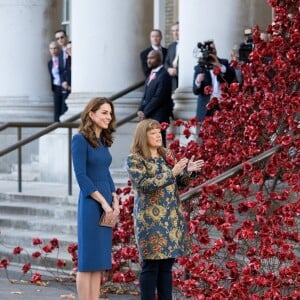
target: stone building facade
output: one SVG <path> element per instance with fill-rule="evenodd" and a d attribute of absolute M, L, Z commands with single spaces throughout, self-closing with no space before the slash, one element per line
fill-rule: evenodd
<path fill-rule="evenodd" d="M 1 67 L 0 78 L 1 85 L 0 94 L 0 123 L 15 121 L 51 121 L 53 117 L 53 103 L 47 66 L 49 58 L 48 46 L 50 41 L 54 39 L 54 31 L 63 26 L 67 28 L 72 40 L 72 92 L 67 100 L 68 110 L 61 119 L 61 122 L 81 111 L 88 99 L 94 96 L 109 96 L 143 79 L 138 53 L 149 45 L 149 32 L 153 27 L 161 28 L 164 33 L 164 42 L 166 46 L 172 41 L 170 30 L 171 24 L 178 20 L 180 24 L 180 56 L 179 67 L 180 71 L 179 86 L 174 95 L 176 115 L 186 119 L 194 116 L 196 107 L 196 97 L 192 93 L 193 66 L 197 63 L 192 53 L 197 42 L 213 37 L 216 42 L 219 55 L 228 58 L 232 46 L 243 40 L 243 28 L 252 27 L 257 24 L 263 29 L 272 22 L 272 12 L 266 0 L 211 0 L 207 1 L 191 0 L 72 0 L 0 0 L 0 32 L 5 45 L 0 50 L 0 63 Z M 59 129 L 36 141 L 24 155 L 29 161 L 32 153 L 39 158 L 40 168 L 45 171 L 42 177 L 46 180 L 65 180 L 66 175 L 63 167 L 66 163 L 66 134 L 64 129 Z M 127 152 L 119 153 L 120 149 L 128 148 L 136 121 L 119 130 L 121 137 L 112 150 L 115 158 L 115 167 L 121 167 Z M 117 115 L 121 118 L 136 110 L 144 89 L 140 89 L 116 102 Z M 0 133 L 1 145 L 6 146 L 17 139 L 13 130 Z M 0 158 L 2 164 L 7 170 L 15 159 L 15 155 Z"/>

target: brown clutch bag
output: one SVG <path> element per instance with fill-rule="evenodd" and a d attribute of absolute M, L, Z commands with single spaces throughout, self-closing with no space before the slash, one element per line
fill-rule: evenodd
<path fill-rule="evenodd" d="M 117 222 L 118 218 L 117 216 L 112 213 L 114 212 L 108 212 L 110 213 L 103 212 L 101 216 L 99 221 L 99 225 L 102 226 L 114 228 Z"/>

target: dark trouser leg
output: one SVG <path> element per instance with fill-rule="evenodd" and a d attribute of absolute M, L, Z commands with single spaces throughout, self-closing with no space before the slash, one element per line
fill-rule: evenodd
<path fill-rule="evenodd" d="M 209 102 L 210 100 L 210 96 L 208 95 L 199 95 L 197 101 L 196 116 L 198 119 L 200 123 L 202 123 L 204 119 L 207 114 L 207 111 L 206 106 Z"/>
<path fill-rule="evenodd" d="M 174 258 L 168 258 L 170 259 L 166 259 L 160 260 L 159 265 L 159 272 L 157 280 L 157 287 L 158 299 L 161 300 L 172 300 L 172 267 L 174 262 Z"/>
<path fill-rule="evenodd" d="M 166 147 L 166 131 L 164 130 L 161 131 L 162 138 L 163 146 Z"/>
<path fill-rule="evenodd" d="M 59 86 L 55 86 L 54 89 L 54 122 L 59 122 L 59 118 L 61 114 L 61 109 L 63 101 L 63 99 L 62 88 Z"/>
<path fill-rule="evenodd" d="M 161 130 L 161 131 L 163 146 L 166 147 L 167 145 L 166 137 L 167 133 L 167 129 L 165 130 Z M 162 120 L 159 120 L 160 124 L 164 123 L 168 123 L 170 126 L 170 117 L 165 116 Z"/>
<path fill-rule="evenodd" d="M 66 112 L 68 108 L 67 109 L 66 101 L 70 93 L 69 91 L 63 90 L 63 99 L 61 109 L 61 115 L 62 115 Z"/>
<path fill-rule="evenodd" d="M 140 277 L 141 300 L 154 300 L 155 298 L 156 285 L 158 277 L 159 267 L 159 261 L 161 260 L 144 260 L 142 263 L 142 269 Z"/>

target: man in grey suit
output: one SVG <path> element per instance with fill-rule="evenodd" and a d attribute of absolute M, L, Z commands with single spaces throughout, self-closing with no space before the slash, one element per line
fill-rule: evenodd
<path fill-rule="evenodd" d="M 179 71 L 178 73 L 179 55 L 179 22 L 177 22 L 173 24 L 171 29 L 172 31 L 174 42 L 169 45 L 166 59 L 165 60 L 165 67 L 172 78 L 172 91 L 174 91 L 178 86 L 178 77 Z"/>

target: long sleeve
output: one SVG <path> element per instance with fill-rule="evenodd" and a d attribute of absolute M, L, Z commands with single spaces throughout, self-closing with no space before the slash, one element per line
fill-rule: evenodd
<path fill-rule="evenodd" d="M 152 96 L 150 101 L 149 101 L 142 107 L 142 111 L 144 112 L 146 118 L 152 116 L 153 112 L 159 109 L 162 107 L 167 105 L 170 97 L 169 92 L 171 89 L 171 78 L 164 76 L 157 84 L 157 88 Z"/>
<path fill-rule="evenodd" d="M 109 176 L 109 181 L 112 193 L 113 192 L 117 191 L 116 190 L 115 185 L 112 178 L 111 174 L 109 171 L 108 178 Z"/>
<path fill-rule="evenodd" d="M 91 194 L 97 190 L 97 188 L 92 181 L 87 175 L 87 152 L 88 143 L 85 139 L 82 134 L 77 134 L 73 136 L 72 143 L 72 156 L 74 169 L 75 173 L 80 189 L 85 197 Z"/>
<path fill-rule="evenodd" d="M 164 64 L 166 69 L 174 67 L 173 66 L 173 61 L 175 57 L 176 53 L 176 48 L 177 44 L 178 43 L 175 42 L 171 43 L 167 50 L 167 53 Z"/>
<path fill-rule="evenodd" d="M 193 85 L 193 92 L 195 95 L 204 94 L 204 88 L 209 85 L 212 85 L 211 77 L 208 71 L 204 69 L 198 65 L 197 64 L 194 68 Z M 196 85 L 196 79 L 199 73 L 204 73 L 204 80 L 199 84 L 201 85 Z"/>
<path fill-rule="evenodd" d="M 152 169 L 152 165 L 155 165 L 155 162 L 151 163 L 144 160 L 137 155 L 129 155 L 127 159 L 127 170 L 130 178 L 134 186 L 143 193 L 152 193 L 157 190 L 169 185 L 174 184 L 174 178 L 172 174 L 172 170 L 170 169 L 163 171 L 165 172 L 157 173 L 156 174 L 154 166 Z"/>

